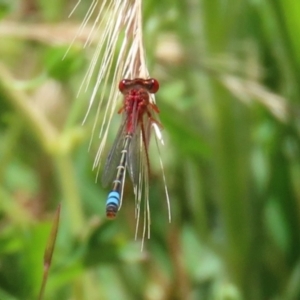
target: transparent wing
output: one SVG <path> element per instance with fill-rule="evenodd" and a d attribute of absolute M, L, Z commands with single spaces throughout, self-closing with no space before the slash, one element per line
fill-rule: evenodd
<path fill-rule="evenodd" d="M 128 170 L 131 180 L 136 187 L 139 184 L 141 179 L 140 174 L 144 171 L 149 172 L 150 168 L 149 162 L 148 151 L 150 141 L 151 133 L 152 121 L 148 115 L 144 115 L 142 122 L 138 126 L 138 130 L 136 130 L 135 134 L 132 139 L 132 142 L 129 148 L 128 155 L 128 162 L 127 166 Z"/>
<path fill-rule="evenodd" d="M 130 145 L 128 151 L 127 169 L 131 180 L 134 186 L 137 186 L 139 181 L 141 158 L 141 150 L 142 152 L 141 145 L 141 132 L 140 128 L 137 128 L 132 138 L 131 144 Z"/>
<path fill-rule="evenodd" d="M 117 136 L 106 160 L 103 173 L 102 176 L 102 183 L 104 187 L 105 187 L 112 182 L 116 174 L 116 169 L 118 165 L 120 162 L 122 148 L 124 147 L 125 138 L 126 134 L 126 118 L 124 118 L 117 134 Z"/>

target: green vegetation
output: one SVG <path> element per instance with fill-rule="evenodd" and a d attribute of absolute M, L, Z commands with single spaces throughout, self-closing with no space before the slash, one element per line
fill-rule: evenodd
<path fill-rule="evenodd" d="M 150 74 L 161 82 L 156 98 L 164 131 L 165 146 L 160 147 L 171 200 L 172 222 L 168 223 L 168 214 L 158 156 L 155 146 L 151 151 L 150 207 L 151 211 L 151 239 L 146 241 L 142 253 L 140 240 L 135 241 L 134 197 L 131 183 L 127 179 L 123 206 L 115 221 L 106 221 L 105 202 L 108 191 L 95 181 L 98 172 L 92 168 L 99 143 L 100 119 L 90 146 L 90 141 L 96 113 L 95 105 L 82 127 L 93 86 L 78 92 L 97 42 L 97 36 L 93 37 L 90 47 L 83 47 L 92 23 L 72 45 L 66 58 L 62 60 L 92 1 L 82 1 L 72 16 L 67 18 L 77 1 L 10 0 L 0 2 L 0 288 L 0 300 L 37 300 L 43 277 L 43 259 L 45 251 L 47 260 L 51 261 L 51 230 L 57 207 L 62 204 L 56 244 L 43 300 L 154 299 L 218 299 L 285 300 L 300 299 L 300 38 L 300 2 L 293 0 L 239 1 L 201 0 L 144 0 L 144 40 Z M 104 155 L 108 153 L 121 119 L 117 112 L 113 119 Z"/>

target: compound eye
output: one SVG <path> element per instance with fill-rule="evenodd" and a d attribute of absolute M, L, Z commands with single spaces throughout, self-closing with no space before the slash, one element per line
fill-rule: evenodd
<path fill-rule="evenodd" d="M 128 88 L 131 84 L 132 81 L 128 79 L 124 79 L 120 81 L 119 84 L 119 91 L 122 93 L 124 93 Z"/>
<path fill-rule="evenodd" d="M 151 93 L 156 93 L 159 89 L 159 83 L 156 79 L 152 78 L 151 78 L 147 80 L 147 88 L 150 94 Z"/>

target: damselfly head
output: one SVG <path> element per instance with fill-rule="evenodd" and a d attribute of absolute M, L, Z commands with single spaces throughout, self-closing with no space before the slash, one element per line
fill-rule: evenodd
<path fill-rule="evenodd" d="M 147 91 L 148 92 L 152 94 L 157 92 L 159 89 L 159 84 L 157 80 L 153 78 L 145 79 L 140 78 L 136 78 L 132 80 L 128 79 L 124 79 L 119 82 L 119 90 L 122 94 L 126 94 L 128 90 L 141 87 L 142 88 L 146 89 Z"/>

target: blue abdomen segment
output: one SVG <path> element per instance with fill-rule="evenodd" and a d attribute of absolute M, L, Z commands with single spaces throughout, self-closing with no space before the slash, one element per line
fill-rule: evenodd
<path fill-rule="evenodd" d="M 111 219 L 115 218 L 120 204 L 120 193 L 116 191 L 111 191 L 108 195 L 106 203 L 106 216 Z"/>

